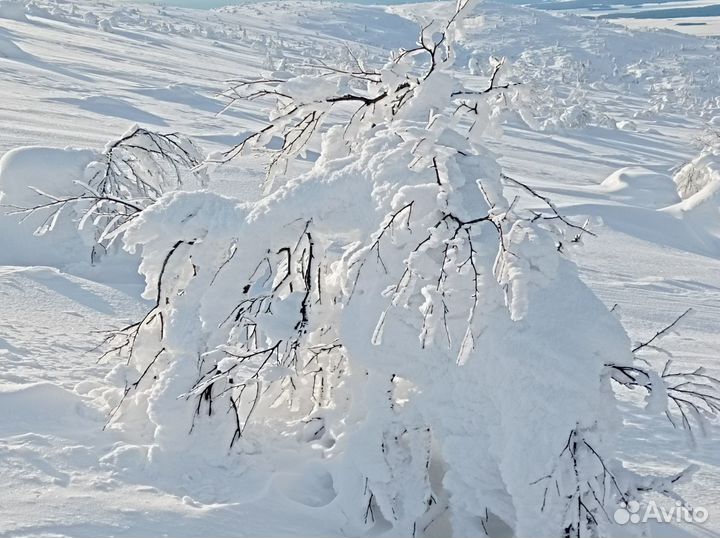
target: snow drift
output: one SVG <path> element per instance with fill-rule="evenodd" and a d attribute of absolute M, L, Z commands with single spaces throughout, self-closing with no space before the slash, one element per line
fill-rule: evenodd
<path fill-rule="evenodd" d="M 90 245 L 82 236 L 72 215 L 57 221 L 53 235 L 48 236 L 41 233 L 50 223 L 45 215 L 37 215 L 5 214 L 16 209 L 36 206 L 47 201 L 41 192 L 60 192 L 70 195 L 79 195 L 83 190 L 76 182 L 84 177 L 86 167 L 100 156 L 96 151 L 81 149 L 61 149 L 45 147 L 27 147 L 13 150 L 5 154 L 0 161 L 0 202 L 4 207 L 0 219 L 0 265 L 46 265 L 62 267 L 89 259 Z"/>

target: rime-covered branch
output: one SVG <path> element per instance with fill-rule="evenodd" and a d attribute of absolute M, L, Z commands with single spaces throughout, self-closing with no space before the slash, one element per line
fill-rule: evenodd
<path fill-rule="evenodd" d="M 674 427 L 682 429 L 692 438 L 693 429 L 698 427 L 702 433 L 709 420 L 717 419 L 720 414 L 720 378 L 710 374 L 702 367 L 686 370 L 674 369 L 672 359 L 666 359 L 661 369 L 654 370 L 648 361 L 636 355 L 633 365 L 623 365 L 611 364 L 607 366 L 612 380 L 626 388 L 644 390 L 648 395 L 648 400 L 656 402 L 655 407 L 658 411 L 663 412 Z M 636 353 L 654 350 L 664 354 L 664 350 L 658 347 L 659 340 L 673 332 L 692 310 L 688 308 L 668 325 L 657 331 L 652 337 L 635 345 L 632 351 Z"/>
<path fill-rule="evenodd" d="M 30 186 L 40 197 L 49 200 L 29 207 L 6 206 L 11 214 L 22 215 L 24 220 L 38 214 L 46 215 L 35 233 L 42 235 L 52 231 L 61 217 L 70 218 L 74 215 L 81 230 L 90 225 L 95 229 L 94 241 L 105 250 L 126 224 L 163 194 L 168 191 L 205 185 L 206 181 L 204 174 L 195 170 L 204 160 L 204 154 L 191 140 L 176 133 L 164 134 L 152 132 L 140 127 L 134 127 L 121 137 L 107 144 L 99 159 L 89 164 L 85 171 L 85 177 L 74 180 L 80 193 L 48 193 Z"/>

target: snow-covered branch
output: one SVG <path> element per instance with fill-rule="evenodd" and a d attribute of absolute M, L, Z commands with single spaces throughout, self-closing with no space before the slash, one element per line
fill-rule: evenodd
<path fill-rule="evenodd" d="M 647 404 L 651 411 L 665 413 L 672 426 L 684 430 L 692 441 L 693 431 L 697 427 L 702 433 L 710 420 L 716 420 L 720 415 L 720 378 L 709 374 L 705 368 L 681 369 L 673 368 L 673 361 L 670 357 L 664 361 L 661 369 L 656 370 L 651 367 L 650 363 L 637 354 L 632 365 L 623 365 L 609 364 L 608 368 L 613 381 L 629 389 L 641 389 L 647 392 Z M 633 349 L 634 354 L 651 351 L 665 355 L 670 355 L 658 342 L 676 330 L 678 326 L 691 312 L 690 307 L 669 324 L 655 333 L 652 337 L 635 345 Z"/>
<path fill-rule="evenodd" d="M 94 230 L 93 260 L 99 253 L 95 247 L 106 250 L 127 223 L 166 192 L 179 189 L 197 188 L 206 184 L 207 180 L 204 172 L 195 170 L 204 160 L 204 154 L 191 140 L 176 133 L 160 134 L 135 126 L 119 138 L 107 144 L 99 159 L 86 166 L 84 177 L 75 179 L 76 193 L 49 193 L 30 186 L 40 199 L 48 200 L 27 207 L 9 203 L 5 205 L 8 213 L 21 215 L 24 220 L 39 214 L 45 216 L 35 233 L 41 235 L 52 231 L 60 218 L 77 218 L 79 230 L 90 228 Z"/>

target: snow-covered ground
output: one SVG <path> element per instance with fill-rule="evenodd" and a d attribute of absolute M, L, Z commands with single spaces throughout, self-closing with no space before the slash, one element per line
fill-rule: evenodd
<path fill-rule="evenodd" d="M 717 3 L 710 0 L 662 0 L 654 2 L 638 2 L 634 0 L 623 2 L 606 1 L 590 2 L 575 0 L 555 2 L 551 0 L 547 2 L 540 1 L 527 3 L 542 9 L 557 10 L 591 18 L 604 18 L 633 29 L 667 29 L 698 36 L 707 36 L 716 37 L 720 36 L 720 20 Z"/>
<path fill-rule="evenodd" d="M 699 36 L 705 36 L 717 38 L 720 34 L 720 17 L 716 16 L 709 16 L 697 17 L 687 16 L 680 18 L 672 18 L 668 17 L 662 18 L 644 18 L 640 16 L 636 18 L 627 18 L 621 17 L 611 20 L 615 23 L 620 24 L 632 29 L 651 29 L 655 28 L 660 29 L 672 30 Z"/>
<path fill-rule="evenodd" d="M 703 0 L 681 1 L 657 3 L 646 3 L 630 6 L 609 5 L 605 8 L 598 7 L 591 10 L 585 9 L 574 10 L 576 14 L 592 17 L 610 17 L 613 22 L 634 29 L 648 29 L 652 28 L 672 30 L 693 35 L 716 37 L 720 36 L 720 18 L 717 11 L 712 14 L 707 13 L 703 14 L 697 10 L 709 9 L 717 9 L 717 4 Z"/>
<path fill-rule="evenodd" d="M 689 307 L 694 309 L 677 335 L 663 341 L 679 366 L 701 365 L 720 375 L 720 216 L 717 199 L 708 214 L 661 210 L 678 202 L 671 171 L 698 155 L 706 128 L 720 124 L 720 46 L 717 41 L 663 31 L 642 32 L 584 18 L 487 3 L 469 23 L 462 53 L 465 63 L 494 54 L 508 57 L 517 78 L 528 83 L 540 130 L 512 117 L 499 140 L 492 141 L 506 172 L 548 195 L 566 216 L 589 221 L 595 234 L 572 254 L 586 283 L 619 315 L 637 341 L 647 339 Z M 0 536 L 220 536 L 341 535 L 343 531 L 321 471 L 301 478 L 307 489 L 299 490 L 297 477 L 250 455 L 239 468 L 199 469 L 190 462 L 171 480 L 144 472 L 145 451 L 118 431 L 104 429 L 107 417 L 97 405 L 113 360 L 97 362 L 104 333 L 138 318 L 148 305 L 140 298 L 141 284 L 130 259 L 111 269 L 58 255 L 52 236 L 33 238 L 31 226 L 15 227 L 11 217 L 0 216 L 0 479 Z M 445 3 L 374 7 L 289 0 L 206 11 L 149 6 L 114 8 L 105 3 L 82 0 L 70 3 L 37 4 L 33 15 L 18 17 L 0 1 L 0 155 L 19 146 L 83 147 L 98 150 L 133 124 L 191 135 L 210 152 L 229 146 L 262 124 L 260 105 L 244 105 L 219 116 L 226 80 L 297 67 L 319 58 L 331 62 L 343 57 L 347 46 L 369 62 L 381 63 L 390 49 L 414 44 L 419 22 L 444 17 Z M 619 454 L 632 467 L 670 473 L 697 462 L 701 471 L 679 489 L 693 505 L 706 507 L 711 519 L 693 535 L 720 535 L 720 430 L 713 428 L 691 448 L 666 421 L 647 416 L 629 401 Z M 262 159 L 237 160 L 214 171 L 210 189 L 248 199 L 258 198 L 263 169 Z M 59 170 L 47 165 L 52 154 L 42 149 L 27 166 L 27 185 L 52 185 Z"/>

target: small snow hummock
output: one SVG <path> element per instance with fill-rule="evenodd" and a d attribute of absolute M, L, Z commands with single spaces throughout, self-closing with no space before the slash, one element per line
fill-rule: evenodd
<path fill-rule="evenodd" d="M 8 19 L 23 22 L 27 22 L 28 20 L 26 16 L 26 7 L 25 2 L 14 0 L 0 0 L 0 19 Z"/>

